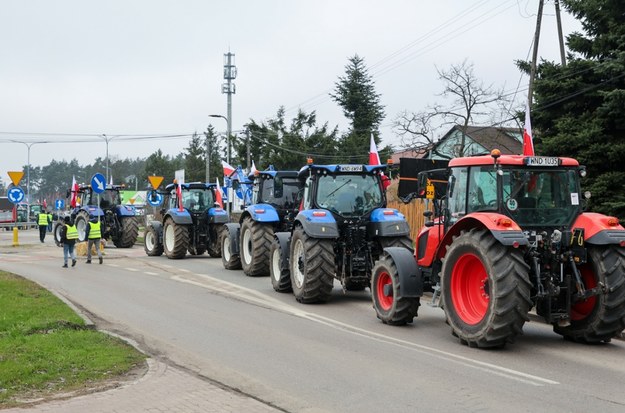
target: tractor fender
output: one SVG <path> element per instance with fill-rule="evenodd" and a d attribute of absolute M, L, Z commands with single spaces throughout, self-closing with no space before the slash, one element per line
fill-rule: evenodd
<path fill-rule="evenodd" d="M 338 238 L 339 235 L 338 226 L 332 214 L 326 210 L 320 209 L 314 209 L 310 210 L 304 210 L 299 212 L 295 219 L 295 224 L 301 225 L 308 236 L 315 238 Z"/>
<path fill-rule="evenodd" d="M 136 215 L 136 212 L 134 208 L 130 206 L 124 205 L 118 205 L 115 209 L 116 213 L 118 217 L 132 217 Z"/>
<path fill-rule="evenodd" d="M 423 280 L 418 269 L 413 253 L 408 249 L 400 247 L 389 247 L 384 248 L 384 252 L 390 255 L 397 269 L 399 281 L 399 292 L 401 297 L 421 297 L 423 294 Z"/>
<path fill-rule="evenodd" d="M 446 252 L 447 246 L 451 244 L 454 237 L 458 236 L 463 230 L 467 231 L 474 228 L 486 229 L 490 231 L 494 238 L 503 245 L 516 247 L 528 245 L 529 241 L 519 226 L 509 217 L 503 214 L 487 212 L 477 212 L 465 216 L 458 221 L 447 231 L 439 245 L 436 256 L 439 259 L 443 258 Z"/>
<path fill-rule="evenodd" d="M 153 221 L 155 220 L 148 222 L 148 227 L 154 229 L 155 232 L 159 240 L 162 240 L 162 238 L 163 224 L 159 221 Z"/>
<path fill-rule="evenodd" d="M 186 209 L 180 212 L 178 208 L 173 208 L 168 210 L 164 218 L 171 217 L 174 223 L 184 225 L 188 224 L 192 224 L 192 218 L 190 214 Z"/>
<path fill-rule="evenodd" d="M 368 226 L 369 235 L 372 237 L 378 236 L 383 237 L 392 237 L 410 235 L 410 229 L 404 215 L 395 209 L 387 208 L 379 208 L 372 211 L 370 218 L 370 222 Z"/>
<path fill-rule="evenodd" d="M 230 250 L 232 255 L 240 255 L 240 247 L 239 243 L 240 233 L 240 224 L 236 223 L 225 223 L 224 226 L 226 232 L 226 236 L 228 236 L 230 240 Z"/>
<path fill-rule="evenodd" d="M 241 223 L 244 217 L 250 216 L 253 221 L 266 223 L 275 222 L 279 222 L 279 217 L 275 207 L 269 204 L 256 204 L 245 207 L 245 211 L 241 218 Z"/>
<path fill-rule="evenodd" d="M 228 213 L 222 208 L 210 208 L 207 212 L 209 220 L 209 223 L 216 224 L 223 224 L 228 222 Z"/>
<path fill-rule="evenodd" d="M 583 228 L 584 232 L 585 242 L 589 244 L 598 245 L 620 244 L 625 242 L 625 228 L 619 224 L 617 218 L 597 213 L 583 213 L 578 216 L 571 228 Z"/>
<path fill-rule="evenodd" d="M 291 236 L 291 232 L 274 232 L 274 238 L 278 243 L 280 250 L 280 268 L 283 270 L 289 268 L 290 241 Z"/>

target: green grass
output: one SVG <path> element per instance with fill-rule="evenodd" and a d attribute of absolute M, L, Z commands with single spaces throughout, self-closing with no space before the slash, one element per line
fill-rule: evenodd
<path fill-rule="evenodd" d="M 18 405 L 20 399 L 48 397 L 58 393 L 84 390 L 123 374 L 144 363 L 145 356 L 121 340 L 86 327 L 82 319 L 54 295 L 34 283 L 17 276 L 0 271 L 0 408 Z"/>

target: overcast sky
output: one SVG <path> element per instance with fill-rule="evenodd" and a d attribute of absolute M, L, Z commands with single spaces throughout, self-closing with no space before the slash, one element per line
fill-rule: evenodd
<path fill-rule="evenodd" d="M 519 83 L 524 91 L 528 81 L 514 66 L 515 59 L 527 59 L 530 52 L 535 29 L 538 0 L 306 0 L 242 0 L 214 1 L 112 0 L 102 1 L 74 0 L 1 0 L 0 5 L 0 170 L 3 181 L 9 181 L 7 171 L 21 170 L 27 163 L 27 146 L 6 140 L 51 142 L 32 145 L 29 158 L 33 167 L 76 157 L 83 166 L 106 153 L 105 139 L 90 136 L 91 142 L 68 144 L 58 140 L 79 139 L 83 135 L 161 135 L 202 133 L 211 122 L 219 133 L 226 130 L 226 122 L 208 114 L 226 114 L 226 95 L 221 93 L 224 52 L 234 52 L 238 74 L 232 112 L 232 130 L 240 130 L 250 118 L 258 122 L 274 117 L 280 105 L 286 107 L 288 120 L 300 109 L 317 112 L 318 125 L 327 122 L 343 131 L 349 126 L 340 109 L 328 96 L 339 76 L 343 76 L 348 58 L 356 54 L 364 58 L 387 114 L 381 130 L 383 145 L 400 143 L 388 125 L 401 110 L 418 111 L 437 101 L 442 86 L 435 71 L 466 60 L 474 64 L 475 74 L 486 82 L 513 92 Z M 177 154 L 189 143 L 187 138 L 136 140 L 113 138 L 108 142 L 110 158 L 146 157 L 158 149 L 169 155 Z M 560 61 L 553 1 L 546 0 L 538 55 L 543 59 Z M 563 11 L 564 34 L 579 30 L 580 25 Z M 519 102 L 524 102 L 525 91 L 519 93 Z"/>

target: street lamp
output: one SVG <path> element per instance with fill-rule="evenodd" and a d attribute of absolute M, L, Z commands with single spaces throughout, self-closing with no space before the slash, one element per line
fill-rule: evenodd
<path fill-rule="evenodd" d="M 46 141 L 27 142 L 25 141 L 11 140 L 11 142 L 24 144 L 27 148 L 27 209 L 26 216 L 27 222 L 30 222 L 30 206 L 31 202 L 30 195 L 30 150 L 33 145 L 37 144 L 50 143 Z"/>
<path fill-rule="evenodd" d="M 109 137 L 105 134 L 102 134 L 101 138 L 105 140 L 106 144 L 106 179 L 105 186 L 108 185 L 109 181 L 109 142 L 115 138 L 118 136 L 115 136 Z"/>

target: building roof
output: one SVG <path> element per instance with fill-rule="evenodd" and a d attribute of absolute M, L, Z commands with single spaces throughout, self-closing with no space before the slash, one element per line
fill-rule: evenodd
<path fill-rule="evenodd" d="M 499 149 L 502 154 L 522 154 L 522 131 L 516 128 L 493 127 L 477 126 L 467 126 L 466 134 L 474 141 L 482 146 L 489 152 L 493 149 Z M 452 131 L 456 130 L 462 133 L 462 127 L 455 125 L 441 140 L 445 139 Z"/>

